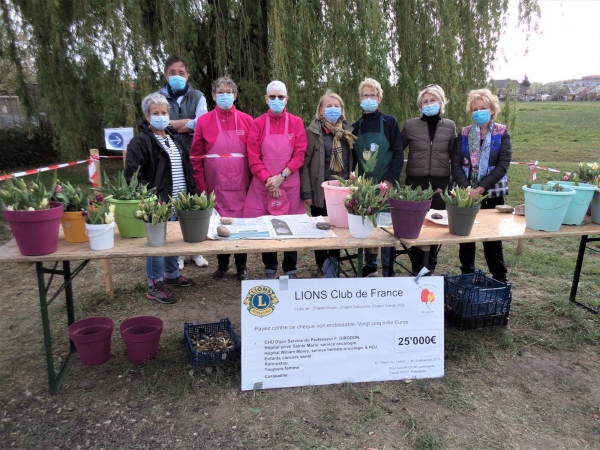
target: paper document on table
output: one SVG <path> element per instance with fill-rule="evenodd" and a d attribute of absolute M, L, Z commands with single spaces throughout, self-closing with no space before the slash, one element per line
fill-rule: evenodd
<path fill-rule="evenodd" d="M 291 239 L 336 237 L 335 233 L 330 230 L 323 230 L 316 228 L 317 221 L 324 221 L 323 217 L 313 218 L 305 214 L 273 216 L 269 215 L 256 218 L 233 218 L 233 223 L 225 225 L 220 222 L 220 216 L 216 213 L 211 219 L 211 224 L 209 229 L 208 238 L 213 239 L 235 240 L 240 239 Z M 217 231 L 217 226 L 225 226 L 231 233 L 229 237 L 218 236 Z"/>

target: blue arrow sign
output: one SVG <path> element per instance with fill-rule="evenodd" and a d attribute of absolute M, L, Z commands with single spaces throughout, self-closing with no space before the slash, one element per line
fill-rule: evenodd
<path fill-rule="evenodd" d="M 123 145 L 124 140 L 120 133 L 112 132 L 108 137 L 108 141 L 115 147 L 120 149 Z"/>

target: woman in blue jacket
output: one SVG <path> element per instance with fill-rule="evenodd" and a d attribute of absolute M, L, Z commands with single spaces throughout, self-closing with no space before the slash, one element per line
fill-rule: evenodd
<path fill-rule="evenodd" d="M 472 116 L 474 124 L 463 128 L 457 142 L 451 160 L 451 170 L 454 183 L 462 187 L 473 187 L 470 196 L 476 201 L 480 195 L 489 195 L 481 205 L 481 209 L 493 209 L 498 205 L 504 205 L 504 196 L 508 194 L 508 182 L 506 174 L 510 164 L 512 155 L 512 145 L 507 126 L 495 122 L 500 107 L 498 98 L 487 89 L 480 89 L 469 92 L 466 110 Z M 483 242 L 484 254 L 489 270 L 495 280 L 507 282 L 507 271 L 503 258 L 502 241 L 497 241 Z M 475 243 L 460 243 L 459 256 L 462 274 L 473 273 L 475 269 Z"/>

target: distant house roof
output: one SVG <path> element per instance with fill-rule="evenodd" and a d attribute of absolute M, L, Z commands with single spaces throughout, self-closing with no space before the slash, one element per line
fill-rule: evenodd
<path fill-rule="evenodd" d="M 495 86 L 499 89 L 503 89 L 507 86 L 505 85 L 510 82 L 514 84 L 518 84 L 518 80 L 504 79 L 502 80 L 494 80 L 494 82 Z"/>
<path fill-rule="evenodd" d="M 590 89 L 591 94 L 592 92 L 598 94 L 600 94 L 600 84 L 598 84 L 598 85 Z"/>

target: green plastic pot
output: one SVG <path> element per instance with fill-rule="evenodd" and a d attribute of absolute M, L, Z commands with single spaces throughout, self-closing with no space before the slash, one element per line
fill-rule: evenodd
<path fill-rule="evenodd" d="M 146 237 L 146 231 L 144 222 L 135 218 L 134 214 L 139 208 L 140 199 L 130 200 L 107 199 L 108 202 L 115 205 L 115 219 L 120 236 L 124 238 L 131 238 Z"/>
<path fill-rule="evenodd" d="M 213 212 L 213 208 L 204 210 L 194 211 L 175 210 L 177 215 L 181 229 L 184 242 L 193 242 L 191 243 L 200 242 L 206 240 L 211 218 Z"/>

